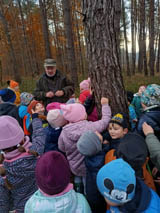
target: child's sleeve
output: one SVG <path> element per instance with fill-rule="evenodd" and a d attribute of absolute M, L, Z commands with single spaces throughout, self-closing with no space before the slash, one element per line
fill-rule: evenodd
<path fill-rule="evenodd" d="M 46 135 L 45 130 L 42 125 L 42 120 L 38 118 L 38 113 L 37 115 L 36 113 L 32 115 L 32 125 L 33 129 L 32 138 L 32 147 L 31 145 L 30 150 L 36 151 L 39 155 L 43 154 L 44 150 Z"/>

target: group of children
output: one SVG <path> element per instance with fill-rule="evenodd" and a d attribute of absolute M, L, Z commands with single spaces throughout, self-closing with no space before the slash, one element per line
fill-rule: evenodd
<path fill-rule="evenodd" d="M 40 101 L 35 100 L 32 94 L 24 92 L 20 94 L 20 102 L 17 107 L 14 103 L 16 97 L 15 93 L 9 88 L 0 90 L 0 148 L 1 152 L 0 157 L 0 213 L 8 213 L 13 210 L 16 213 L 35 213 L 52 212 L 59 213 L 63 212 L 70 213 L 124 212 L 128 213 L 132 212 L 137 213 L 143 212 L 158 213 L 160 209 L 160 202 L 158 186 L 154 183 L 159 182 L 158 173 L 160 170 L 160 118 L 160 86 L 155 84 L 140 87 L 138 94 L 132 97 L 131 93 L 127 93 L 129 109 L 130 121 L 122 111 L 112 116 L 108 98 L 101 97 L 102 113 L 102 117 L 98 121 L 98 116 L 94 98 L 94 93 L 90 88 L 90 78 L 80 83 L 80 96 L 78 100 L 74 98 L 63 104 L 55 102 L 50 104 L 45 107 Z M 153 170 L 153 174 L 157 177 L 155 181 L 150 170 Z M 136 117 L 132 116 L 134 109 Z M 4 111 L 9 107 L 10 111 Z"/>

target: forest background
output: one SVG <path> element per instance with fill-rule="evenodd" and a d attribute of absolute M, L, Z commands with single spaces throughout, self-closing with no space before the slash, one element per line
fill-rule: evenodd
<path fill-rule="evenodd" d="M 85 18 L 82 8 L 82 1 L 78 0 L 1 0 L 0 3 L 0 88 L 6 87 L 6 80 L 13 79 L 21 83 L 21 91 L 27 91 L 32 92 L 35 86 L 35 82 L 44 71 L 43 63 L 45 58 L 55 58 L 57 61 L 57 68 L 67 74 L 74 82 L 77 87 L 79 82 L 88 77 L 88 62 L 86 50 L 86 38 L 84 26 Z M 117 40 L 119 51 L 119 60 L 123 77 L 125 88 L 135 93 L 140 85 L 146 85 L 150 83 L 159 83 L 160 73 L 160 4 L 159 0 L 117 0 L 120 4 L 120 19 L 119 32 Z M 92 0 L 93 5 L 97 0 Z M 96 13 L 101 13 L 98 9 Z"/>

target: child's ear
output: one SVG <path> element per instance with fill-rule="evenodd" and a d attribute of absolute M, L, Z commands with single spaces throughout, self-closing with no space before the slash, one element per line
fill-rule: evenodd
<path fill-rule="evenodd" d="M 127 134 L 128 132 L 128 128 L 124 128 L 123 132 L 124 130 L 124 134 Z"/>

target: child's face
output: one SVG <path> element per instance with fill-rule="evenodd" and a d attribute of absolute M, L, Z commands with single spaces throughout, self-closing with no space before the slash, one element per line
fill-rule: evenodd
<path fill-rule="evenodd" d="M 110 135 L 112 139 L 116 139 L 121 138 L 127 133 L 127 128 L 124 129 L 123 127 L 118 124 L 114 123 L 110 123 L 108 129 Z"/>
<path fill-rule="evenodd" d="M 38 113 L 42 113 L 46 110 L 45 109 L 43 105 L 44 104 L 38 103 L 37 103 L 35 107 L 35 111 L 37 111 Z"/>

